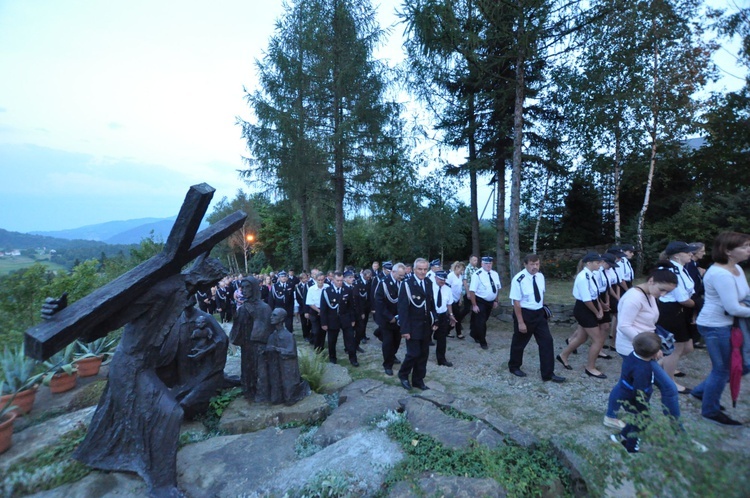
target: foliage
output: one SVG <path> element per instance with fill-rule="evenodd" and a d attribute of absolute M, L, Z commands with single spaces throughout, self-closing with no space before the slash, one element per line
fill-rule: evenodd
<path fill-rule="evenodd" d="M 224 411 L 232 401 L 239 397 L 242 393 L 242 389 L 238 386 L 233 388 L 224 390 L 219 394 L 211 398 L 209 402 L 209 408 L 216 418 L 221 418 Z"/>
<path fill-rule="evenodd" d="M 5 401 L 4 403 L 0 404 L 0 422 L 5 422 L 4 418 L 10 411 L 18 408 L 13 403 L 17 392 L 11 392 L 12 396 Z M 10 392 L 10 391 L 6 386 L 5 381 L 0 380 L 0 393 L 3 393 L 7 391 Z"/>
<path fill-rule="evenodd" d="M 289 490 L 287 496 L 295 498 L 350 498 L 362 496 L 363 491 L 356 486 L 356 481 L 349 474 L 338 471 L 330 470 L 317 472 L 312 479 L 300 489 Z"/>
<path fill-rule="evenodd" d="M 750 486 L 750 475 L 738 470 L 748 468 L 750 457 L 741 452 L 723 450 L 712 446 L 712 442 L 718 445 L 722 438 L 715 429 L 707 429 L 705 425 L 692 427 L 689 434 L 683 430 L 676 428 L 673 420 L 655 410 L 641 414 L 623 414 L 621 418 L 640 427 L 640 451 L 637 456 L 627 454 L 621 446 L 608 445 L 600 451 L 574 447 L 587 463 L 587 482 L 593 495 L 603 495 L 605 489 L 620 486 L 626 481 L 632 482 L 638 496 L 720 496 L 730 498 L 745 497 Z M 701 453 L 692 439 L 709 444 L 709 454 Z"/>
<path fill-rule="evenodd" d="M 106 336 L 88 343 L 81 342 L 80 340 L 76 341 L 80 352 L 76 353 L 76 359 L 102 356 L 105 361 L 112 357 L 119 342 L 119 337 L 112 337 Z"/>
<path fill-rule="evenodd" d="M 298 360 L 301 377 L 307 381 L 313 391 L 320 394 L 325 387 L 323 383 L 323 378 L 327 369 L 328 361 L 327 353 L 324 351 L 317 352 L 313 350 L 303 351 L 298 351 Z"/>
<path fill-rule="evenodd" d="M 559 479 L 567 489 L 566 494 L 570 494 L 570 477 L 554 455 L 549 445 L 541 445 L 533 449 L 518 447 L 510 443 L 492 451 L 481 445 L 473 445 L 469 448 L 456 450 L 447 448 L 430 436 L 422 433 L 416 432 L 404 418 L 386 425 L 386 433 L 401 446 L 407 456 L 391 472 L 386 481 L 388 488 L 398 481 L 414 479 L 415 475 L 425 471 L 448 475 L 496 479 L 508 492 L 508 496 L 515 497 L 541 496 L 544 487 Z"/>
<path fill-rule="evenodd" d="M 57 352 L 44 362 L 44 366 L 48 369 L 45 373 L 44 382 L 47 386 L 53 376 L 58 373 L 63 373 L 72 374 L 76 369 L 74 364 L 77 345 L 76 342 L 72 342 L 63 349 Z"/>
<path fill-rule="evenodd" d="M 0 365 L 5 383 L 0 391 L 2 395 L 19 392 L 32 386 L 40 379 L 40 374 L 36 373 L 39 362 L 25 355 L 25 347 L 23 343 L 9 351 L 7 345 L 0 360 Z"/>
<path fill-rule="evenodd" d="M 318 430 L 319 426 L 315 425 L 308 428 L 302 431 L 295 442 L 295 453 L 298 459 L 306 458 L 314 454 L 323 449 L 322 447 L 314 442 L 314 437 Z"/>
<path fill-rule="evenodd" d="M 71 455 L 76 448 L 84 439 L 87 429 L 83 424 L 79 424 L 75 429 L 61 436 L 53 446 L 46 447 L 13 463 L 8 468 L 0 482 L 0 493 L 4 496 L 23 496 L 55 488 L 67 483 L 76 482 L 91 472 L 90 468 L 72 459 Z"/>
<path fill-rule="evenodd" d="M 101 379 L 88 384 L 80 388 L 75 391 L 72 398 L 66 407 L 66 412 L 73 412 L 88 407 L 97 405 L 107 385 L 107 380 Z"/>

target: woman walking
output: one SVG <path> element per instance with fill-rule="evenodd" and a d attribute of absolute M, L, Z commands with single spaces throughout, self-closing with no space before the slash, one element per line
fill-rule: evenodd
<path fill-rule="evenodd" d="M 743 424 L 731 418 L 721 411 L 720 399 L 729 378 L 731 348 L 730 339 L 731 330 L 735 317 L 750 317 L 750 308 L 742 304 L 750 295 L 750 291 L 744 272 L 738 264 L 750 258 L 750 235 L 733 232 L 726 232 L 719 235 L 713 243 L 712 256 L 714 263 L 704 274 L 705 303 L 697 319 L 698 328 L 710 357 L 712 369 L 707 378 L 693 389 L 692 396 L 702 400 L 701 414 L 705 419 L 717 424 L 728 426 L 738 426 Z"/>

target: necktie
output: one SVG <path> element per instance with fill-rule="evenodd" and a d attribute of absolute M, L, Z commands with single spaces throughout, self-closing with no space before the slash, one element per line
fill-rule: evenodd
<path fill-rule="evenodd" d="M 535 279 L 536 275 L 535 274 L 532 278 L 533 287 L 534 297 L 537 303 L 541 302 L 541 296 L 539 288 Z"/>
<path fill-rule="evenodd" d="M 442 294 L 440 286 L 438 289 L 437 302 L 437 307 L 440 308 L 442 307 Z"/>
<path fill-rule="evenodd" d="M 493 293 L 496 293 L 497 291 L 496 287 L 490 273 L 488 272 L 487 274 L 490 282 L 491 288 Z"/>

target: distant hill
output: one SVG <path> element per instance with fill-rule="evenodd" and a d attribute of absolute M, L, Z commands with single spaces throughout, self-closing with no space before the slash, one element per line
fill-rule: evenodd
<path fill-rule="evenodd" d="M 176 216 L 168 218 L 145 218 L 121 221 L 114 221 L 71 229 L 56 231 L 40 231 L 30 232 L 31 235 L 53 237 L 57 239 L 98 241 L 108 244 L 139 244 L 142 239 L 149 237 L 153 231 L 155 240 L 166 241 L 176 218 Z M 208 222 L 202 222 L 200 229 L 208 227 Z"/>
<path fill-rule="evenodd" d="M 94 248 L 102 246 L 102 242 L 87 240 L 72 240 L 56 238 L 48 236 L 27 234 L 0 229 L 0 250 L 4 250 L 21 249 L 19 250 L 42 248 L 61 250 L 84 247 Z"/>

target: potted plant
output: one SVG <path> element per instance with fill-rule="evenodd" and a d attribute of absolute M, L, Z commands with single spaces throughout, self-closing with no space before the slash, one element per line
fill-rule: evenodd
<path fill-rule="evenodd" d="M 74 357 L 77 343 L 73 342 L 44 362 L 48 370 L 44 378 L 44 384 L 50 386 L 50 393 L 61 393 L 75 388 L 77 377 L 77 369 L 74 362 Z"/>
<path fill-rule="evenodd" d="M 6 347 L 0 360 L 0 368 L 3 374 L 4 382 L 1 392 L 0 405 L 5 404 L 13 395 L 18 415 L 27 414 L 33 406 L 39 381 L 43 374 L 35 374 L 38 365 L 37 361 L 26 356 L 24 346 L 22 345 L 11 350 Z"/>
<path fill-rule="evenodd" d="M 8 401 L 0 403 L 0 453 L 5 452 L 11 445 L 11 441 L 13 430 L 13 422 L 16 417 L 16 406 L 12 404 L 14 396 L 13 394 L 8 400 Z M 5 390 L 6 386 L 4 381 L 0 381 L 0 390 Z"/>
<path fill-rule="evenodd" d="M 103 362 L 114 354 L 113 350 L 116 343 L 116 339 L 107 339 L 106 336 L 89 343 L 85 343 L 77 341 L 78 347 L 80 352 L 76 354 L 76 358 L 75 363 L 78 369 L 78 377 L 85 377 L 97 375 Z"/>

